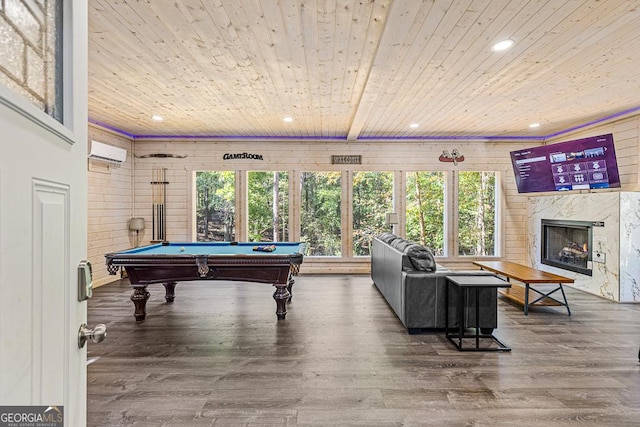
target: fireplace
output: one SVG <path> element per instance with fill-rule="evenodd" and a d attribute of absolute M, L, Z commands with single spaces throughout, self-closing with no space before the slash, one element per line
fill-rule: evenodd
<path fill-rule="evenodd" d="M 542 264 L 550 265 L 559 268 L 591 276 L 592 274 L 591 264 L 592 258 L 592 229 L 593 223 L 585 221 L 551 220 L 542 219 L 542 247 L 541 260 Z"/>

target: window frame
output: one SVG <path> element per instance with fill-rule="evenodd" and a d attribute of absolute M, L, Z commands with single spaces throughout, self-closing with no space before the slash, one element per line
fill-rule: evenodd
<path fill-rule="evenodd" d="M 233 231 L 234 241 L 247 240 L 238 238 L 240 220 L 239 216 L 238 186 L 239 176 L 238 171 L 232 170 L 215 170 L 211 169 L 207 170 L 203 169 L 197 169 L 192 171 L 192 212 L 189 219 L 191 240 L 194 242 L 216 242 L 207 240 L 203 241 L 198 240 L 198 209 L 199 197 L 197 180 L 198 176 L 198 173 L 203 172 L 228 173 L 233 174 L 234 184 L 234 198 L 233 202 L 234 208 L 234 220 Z M 243 230 L 246 234 L 246 226 L 244 226 Z M 244 208 L 248 211 L 248 206 Z"/>
<path fill-rule="evenodd" d="M 349 247 L 349 257 L 357 259 L 368 259 L 372 255 L 355 255 L 355 244 L 352 237 L 355 229 L 354 224 L 354 181 L 356 174 L 363 173 L 388 174 L 391 178 L 391 190 L 392 190 L 390 212 L 394 212 L 395 198 L 395 176 L 394 171 L 385 170 L 387 171 L 363 169 L 364 170 L 351 171 L 348 177 L 349 181 L 348 190 L 350 199 L 348 208 L 349 208 L 349 233 L 343 233 L 343 236 L 349 236 L 348 242 L 343 242 L 343 246 Z"/>
<path fill-rule="evenodd" d="M 291 205 L 292 201 L 291 192 L 291 171 L 285 170 L 254 170 L 253 169 L 245 171 L 246 177 L 246 214 L 247 222 L 242 224 L 246 229 L 245 235 L 249 236 L 249 223 L 251 220 L 249 209 L 250 198 L 251 196 L 249 187 L 251 173 L 286 174 L 287 188 L 287 208 L 286 215 L 288 221 L 286 227 L 287 241 L 292 241 L 291 239 L 292 233 L 290 228 L 292 223 L 291 218 Z M 236 190 L 236 198 L 241 198 L 245 197 L 244 195 L 240 194 L 239 195 Z M 246 241 L 249 241 L 248 237 Z"/>
<path fill-rule="evenodd" d="M 447 256 L 449 247 L 450 247 L 449 238 L 448 224 L 450 224 L 448 216 L 448 211 L 449 211 L 447 202 L 450 198 L 448 194 L 448 186 L 451 181 L 449 175 L 446 171 L 428 170 L 415 170 L 413 171 L 404 171 L 403 174 L 404 175 L 403 182 L 404 183 L 402 197 L 405 201 L 408 199 L 408 193 L 407 189 L 409 182 L 408 175 L 418 173 L 437 173 L 442 174 L 443 195 L 443 241 L 442 250 L 444 255 L 438 255 L 434 254 L 434 256 L 443 257 Z M 402 213 L 403 217 L 402 224 L 403 236 L 406 237 L 407 231 L 407 203 L 405 202 Z"/>
<path fill-rule="evenodd" d="M 502 191 L 502 172 L 494 170 L 477 170 L 456 170 L 444 171 L 444 202 L 445 206 L 444 219 L 444 255 L 436 255 L 435 258 L 440 262 L 459 263 L 467 263 L 477 259 L 489 260 L 501 258 L 503 245 L 503 216 L 502 209 L 504 205 L 503 201 L 504 195 Z M 495 174 L 495 239 L 495 246 L 494 255 L 459 255 L 458 222 L 458 204 L 459 172 L 490 172 Z M 396 234 L 402 237 L 406 237 L 406 207 L 405 203 L 398 203 L 395 208 L 400 218 Z M 406 174 L 417 171 L 401 171 L 402 177 L 401 195 L 400 199 L 406 199 Z M 443 172 L 436 169 L 431 170 L 420 170 L 417 172 Z"/>
<path fill-rule="evenodd" d="M 86 2 L 77 2 L 70 0 L 62 0 L 62 33 L 62 78 L 62 121 L 59 121 L 39 108 L 23 96 L 17 93 L 0 83 L 0 104 L 10 109 L 71 145 L 77 143 L 82 127 L 87 125 L 86 107 L 87 103 L 86 90 L 79 90 L 79 86 L 87 83 L 86 75 L 81 71 L 87 69 L 87 57 L 81 53 L 87 51 L 89 42 L 82 37 L 74 37 L 75 34 L 84 34 L 82 25 L 86 26 L 87 7 Z M 57 79 L 55 85 L 61 84 Z"/>
<path fill-rule="evenodd" d="M 503 172 L 493 170 L 471 170 L 462 172 L 490 172 L 495 174 L 495 255 L 458 255 L 458 241 L 457 237 L 458 223 L 458 190 L 459 170 L 443 171 L 436 169 L 432 170 L 419 170 L 423 172 L 444 172 L 444 202 L 445 206 L 444 219 L 444 256 L 435 256 L 439 263 L 469 263 L 475 259 L 501 259 L 504 237 L 503 210 L 504 203 Z M 301 232 L 300 217 L 301 213 L 300 176 L 301 172 L 337 172 L 341 174 L 341 255 L 337 256 L 309 255 L 305 258 L 311 261 L 338 263 L 367 262 L 371 256 L 353 256 L 353 242 L 351 236 L 353 225 L 352 197 L 353 187 L 353 175 L 356 171 L 317 170 L 319 171 L 299 170 L 284 168 L 278 172 L 287 172 L 289 177 L 289 240 L 299 241 Z M 236 226 L 235 233 L 237 241 L 246 241 L 248 230 L 248 172 L 274 172 L 270 170 L 262 170 L 254 169 L 248 170 L 225 168 L 226 172 L 236 172 Z M 406 237 L 406 174 L 415 171 L 399 170 L 381 170 L 367 169 L 363 172 L 393 173 L 393 209 L 398 215 L 399 220 L 393 231 L 397 236 Z M 190 218 L 190 232 L 193 237 L 196 231 L 195 224 L 195 200 L 193 200 Z M 193 179 L 193 195 L 195 199 L 195 169 Z M 216 169 L 197 168 L 197 171 L 209 170 L 222 172 Z"/>
<path fill-rule="evenodd" d="M 499 258 L 501 255 L 501 241 L 502 229 L 500 221 L 500 197 L 500 173 L 497 171 L 483 170 L 465 170 L 461 171 L 454 171 L 454 186 L 453 191 L 456 208 L 453 212 L 452 222 L 456 224 L 456 233 L 451 233 L 455 238 L 455 245 L 452 246 L 453 251 L 449 257 L 463 259 L 488 259 Z M 459 192 L 459 176 L 461 172 L 466 173 L 494 173 L 494 255 L 462 255 L 458 252 L 460 251 L 458 235 L 459 235 L 459 200 L 458 196 Z"/>
<path fill-rule="evenodd" d="M 296 207 L 295 212 L 298 217 L 296 222 L 299 226 L 295 233 L 290 233 L 290 236 L 296 236 L 301 237 L 302 233 L 302 182 L 301 177 L 303 173 L 335 173 L 340 175 L 340 255 L 308 255 L 308 257 L 323 260 L 342 260 L 351 259 L 352 243 L 350 238 L 351 224 L 351 181 L 350 173 L 343 171 L 326 169 L 322 170 L 305 170 L 294 171 L 297 175 L 297 187 L 298 197 L 297 202 L 299 203 Z"/>

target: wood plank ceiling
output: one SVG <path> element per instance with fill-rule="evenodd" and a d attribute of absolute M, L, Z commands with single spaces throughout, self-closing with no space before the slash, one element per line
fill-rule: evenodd
<path fill-rule="evenodd" d="M 133 135 L 173 135 L 306 138 L 349 140 L 384 138 L 547 135 L 587 122 L 640 107 L 640 3 L 636 0 L 184 0 L 90 0 L 89 5 L 89 118 Z M 515 41 L 514 48 L 497 54 L 490 49 L 495 42 L 509 38 Z M 160 123 L 151 120 L 152 113 L 166 118 Z M 534 131 L 527 126 L 534 121 L 542 125 Z M 283 116 L 292 116 L 293 122 L 283 122 Z"/>

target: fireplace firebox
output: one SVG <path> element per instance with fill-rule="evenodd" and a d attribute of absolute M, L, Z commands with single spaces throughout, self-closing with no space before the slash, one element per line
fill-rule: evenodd
<path fill-rule="evenodd" d="M 542 264 L 550 265 L 559 268 L 591 276 L 592 274 L 591 264 L 592 258 L 592 231 L 593 223 L 585 221 L 555 220 L 542 219 L 542 247 L 541 260 Z"/>

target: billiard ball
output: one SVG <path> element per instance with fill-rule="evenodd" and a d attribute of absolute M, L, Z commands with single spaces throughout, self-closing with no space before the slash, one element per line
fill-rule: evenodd
<path fill-rule="evenodd" d="M 180 247 L 179 251 L 180 249 L 180 252 L 184 252 L 185 251 L 185 247 Z"/>

